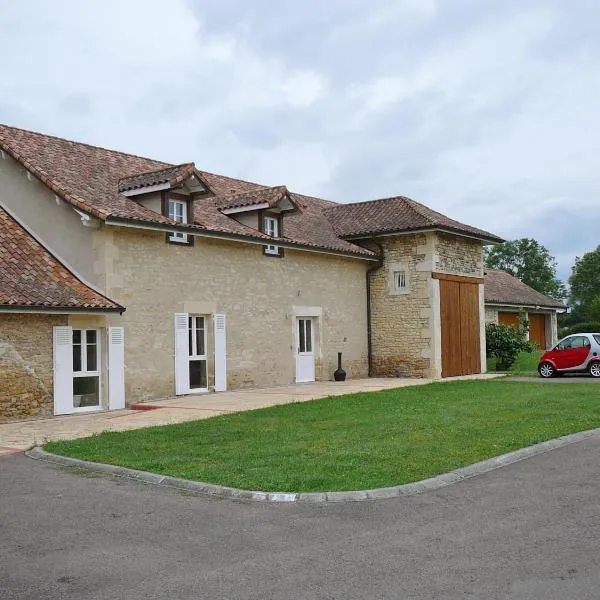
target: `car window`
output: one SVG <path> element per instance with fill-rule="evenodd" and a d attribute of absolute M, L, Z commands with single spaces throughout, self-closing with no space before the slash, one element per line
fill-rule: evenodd
<path fill-rule="evenodd" d="M 571 348 L 580 348 L 589 347 L 590 343 L 587 337 L 583 336 L 576 336 L 572 338 Z"/>
<path fill-rule="evenodd" d="M 600 343 L 600 335 L 595 335 L 593 336 L 595 340 L 599 345 Z"/>
<path fill-rule="evenodd" d="M 558 344 L 557 347 L 558 350 L 563 350 L 570 349 L 574 338 L 570 337 L 565 339 Z"/>
<path fill-rule="evenodd" d="M 558 344 L 557 349 L 562 350 L 570 349 L 575 348 L 589 347 L 590 343 L 586 336 L 573 336 L 568 338 L 567 338 Z"/>

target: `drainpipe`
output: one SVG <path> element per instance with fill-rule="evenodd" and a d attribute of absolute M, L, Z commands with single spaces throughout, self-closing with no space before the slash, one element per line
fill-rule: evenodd
<path fill-rule="evenodd" d="M 372 319 L 371 296 L 371 274 L 383 265 L 383 247 L 372 239 L 372 242 L 377 248 L 379 252 L 379 259 L 377 263 L 367 269 L 366 274 L 367 313 L 367 335 L 368 357 L 368 376 L 373 377 L 372 337 Z"/>

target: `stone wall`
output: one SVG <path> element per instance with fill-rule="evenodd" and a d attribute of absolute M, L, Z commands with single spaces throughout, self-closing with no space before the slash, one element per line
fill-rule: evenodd
<path fill-rule="evenodd" d="M 373 375 L 441 378 L 442 367 L 441 344 L 440 291 L 439 280 L 432 278 L 432 271 L 464 276 L 483 277 L 483 247 L 481 242 L 467 238 L 432 232 L 409 235 L 386 236 L 376 240 L 383 250 L 383 266 L 371 274 Z M 403 294 L 393 293 L 393 273 L 403 269 L 407 276 L 407 290 Z M 484 323 L 482 319 L 480 330 L 483 357 L 485 350 Z M 368 247 L 376 248 L 378 244 L 374 243 Z M 483 298 L 480 302 L 483 314 Z"/>
<path fill-rule="evenodd" d="M 96 234 L 104 235 L 101 268 L 106 272 L 107 295 L 127 308 L 123 316 L 107 317 L 111 324 L 125 326 L 125 374 L 127 403 L 174 395 L 174 314 L 180 312 L 211 315 L 224 312 L 227 320 L 227 376 L 229 389 L 270 386 L 294 383 L 295 377 L 295 315 L 318 313 L 315 333 L 316 379 L 330 380 L 337 365 L 337 351 L 343 352 L 343 363 L 350 379 L 367 376 L 366 270 L 369 263 L 363 260 L 286 249 L 284 258 L 264 256 L 260 245 L 229 242 L 196 237 L 193 247 L 166 243 L 164 233 L 133 229 L 105 227 Z M 208 339 L 209 374 L 212 370 L 213 340 L 211 324 Z"/>
<path fill-rule="evenodd" d="M 486 324 L 491 323 L 498 324 L 498 309 L 492 307 L 486 306 L 485 311 L 485 322 Z"/>
<path fill-rule="evenodd" d="M 371 274 L 372 324 L 372 358 L 373 375 L 380 376 L 429 377 L 431 365 L 432 326 L 431 261 L 432 250 L 431 234 L 417 234 L 383 237 L 378 240 L 383 250 L 383 265 Z M 405 270 L 407 286 L 406 294 L 397 294 L 393 293 L 393 281 L 394 271 Z"/>
<path fill-rule="evenodd" d="M 66 324 L 68 319 L 64 316 L 25 314 L 0 314 L 0 422 L 33 417 L 45 417 L 53 415 L 53 326 Z"/>
<path fill-rule="evenodd" d="M 439 233 L 435 237 L 435 250 L 434 270 L 440 272 L 461 275 L 479 277 L 483 277 L 483 244 L 479 241 L 468 238 Z"/>

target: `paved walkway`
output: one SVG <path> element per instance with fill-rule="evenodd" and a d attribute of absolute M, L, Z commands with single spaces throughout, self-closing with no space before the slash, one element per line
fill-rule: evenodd
<path fill-rule="evenodd" d="M 117 431 L 203 419 L 223 414 L 244 411 L 276 405 L 313 400 L 329 396 L 336 396 L 352 393 L 422 385 L 433 382 L 428 379 L 372 378 L 337 382 L 320 382 L 259 389 L 233 391 L 213 394 L 194 395 L 144 403 L 160 410 L 124 410 L 49 418 L 50 419 L 21 421 L 0 425 L 0 455 L 28 449 L 45 441 L 80 438 L 105 431 Z M 490 379 L 499 375 L 475 375 L 448 379 L 443 381 L 466 379 Z"/>

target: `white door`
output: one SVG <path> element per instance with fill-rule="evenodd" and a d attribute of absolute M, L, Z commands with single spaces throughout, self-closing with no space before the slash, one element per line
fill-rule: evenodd
<path fill-rule="evenodd" d="M 313 382 L 315 378 L 313 319 L 303 317 L 297 319 L 296 335 L 297 339 L 296 372 L 296 382 Z"/>
<path fill-rule="evenodd" d="M 206 320 L 204 316 L 190 315 L 188 318 L 188 331 L 189 351 L 188 362 L 189 390 L 191 393 L 208 391 L 207 365 L 207 341 Z"/>

